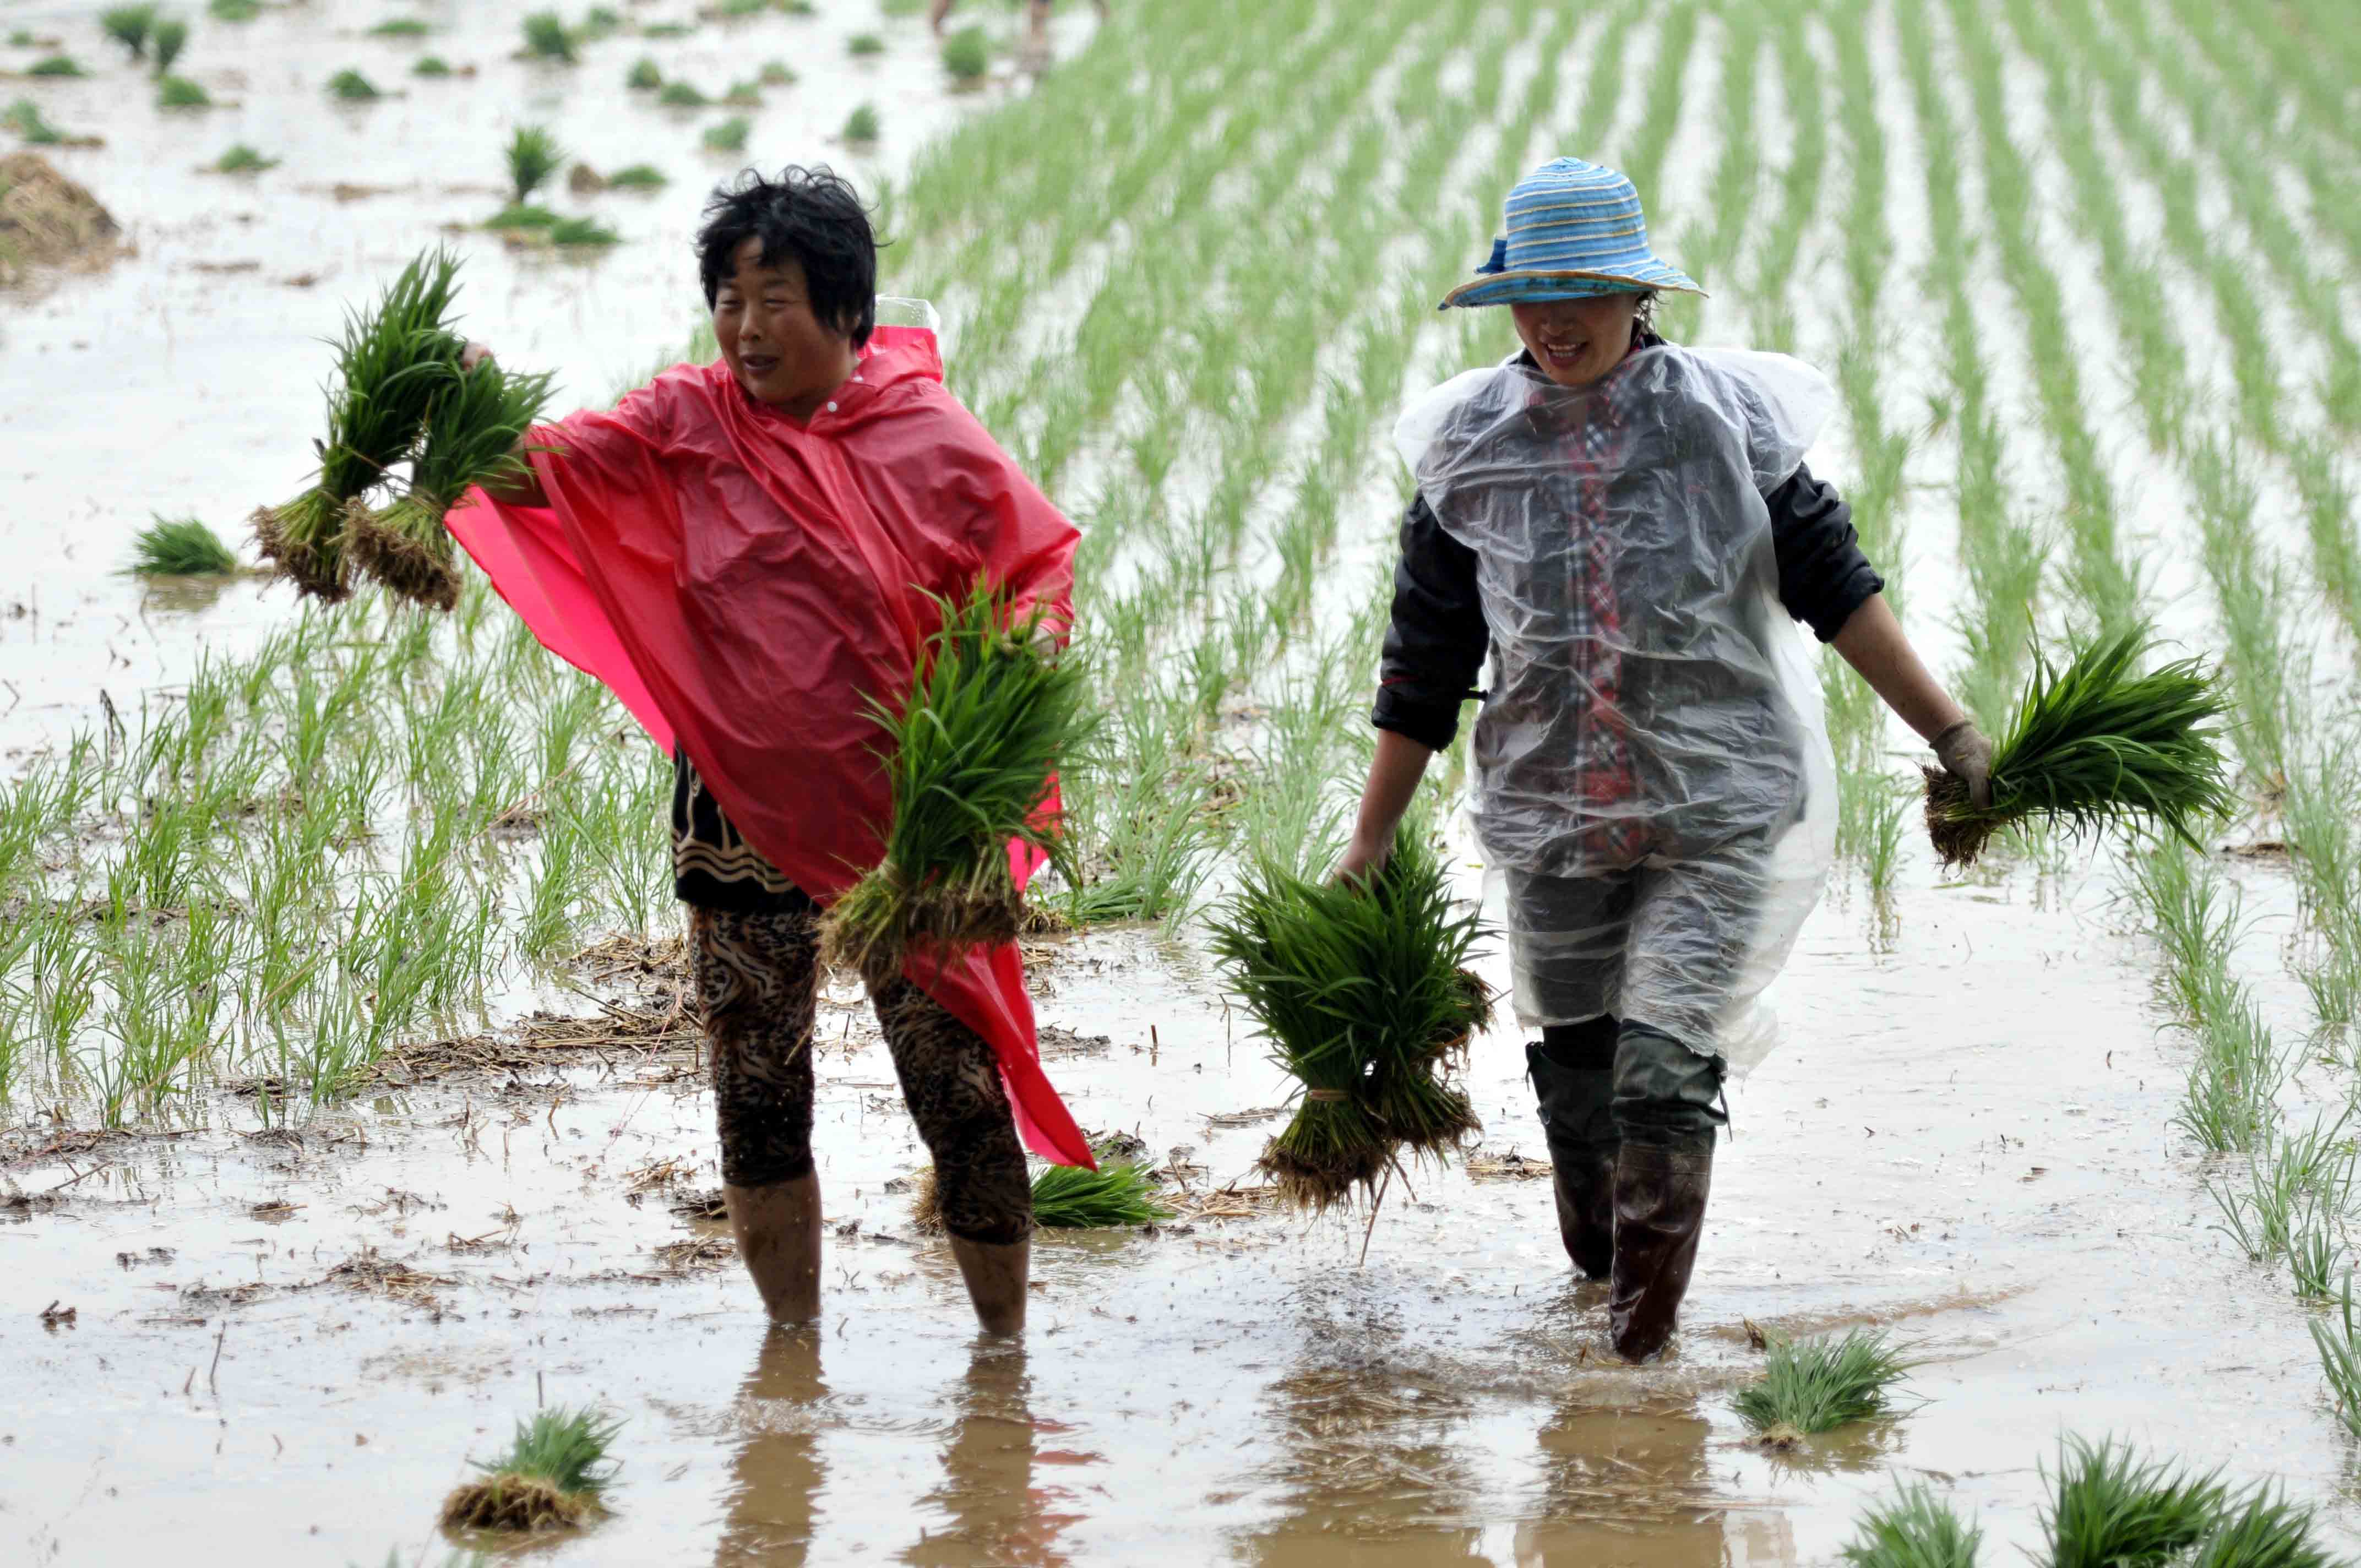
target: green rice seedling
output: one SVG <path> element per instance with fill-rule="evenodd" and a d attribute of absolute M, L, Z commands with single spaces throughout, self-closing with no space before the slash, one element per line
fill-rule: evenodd
<path fill-rule="evenodd" d="M 102 12 L 98 19 L 103 31 L 124 46 L 135 60 L 145 59 L 149 35 L 157 21 L 159 7 L 152 4 L 137 4 L 113 7 Z"/>
<path fill-rule="evenodd" d="M 727 105 L 743 107 L 758 107 L 763 103 L 762 85 L 759 81 L 749 79 L 733 82 L 721 96 L 719 102 Z"/>
<path fill-rule="evenodd" d="M 2065 1438 L 2048 1506 L 2042 1518 L 2053 1568 L 2140 1568 L 2169 1563 L 2210 1536 L 2220 1519 L 2228 1492 L 2214 1471 L 2197 1476 L 2160 1462 L 2141 1464 L 2128 1445 L 2109 1441 L 2092 1445 L 2077 1437 Z"/>
<path fill-rule="evenodd" d="M 2239 892 L 2203 860 L 2191 856 L 2181 843 L 2169 842 L 2157 846 L 2132 863 L 2137 891 L 2149 910 L 2149 929 L 2163 950 L 2165 960 L 2158 982 L 2178 1018 L 2192 1024 L 2202 1016 L 2216 983 L 2226 980 L 2241 927 Z"/>
<path fill-rule="evenodd" d="M 194 516 L 169 520 L 157 513 L 154 522 L 135 537 L 133 561 L 126 572 L 142 576 L 231 576 L 240 569 L 235 552 L 209 527 Z"/>
<path fill-rule="evenodd" d="M 605 247 L 620 243 L 620 236 L 589 217 L 562 218 L 551 225 L 547 232 L 552 244 L 563 247 Z"/>
<path fill-rule="evenodd" d="M 658 102 L 666 107 L 693 108 L 706 106 L 709 102 L 706 95 L 691 83 L 675 80 L 664 84 L 658 94 Z"/>
<path fill-rule="evenodd" d="M 563 164 L 567 155 L 545 126 L 519 126 L 505 149 L 505 160 L 512 192 L 512 205 L 522 205 Z"/>
<path fill-rule="evenodd" d="M 484 1478 L 462 1485 L 446 1497 L 440 1518 L 446 1528 L 529 1532 L 577 1526 L 602 1508 L 618 1465 L 608 1454 L 624 1422 L 591 1408 L 553 1407 L 518 1423 L 510 1452 L 495 1462 L 473 1464 Z"/>
<path fill-rule="evenodd" d="M 1212 928 L 1214 947 L 1279 1065 L 1304 1087 L 1291 1123 L 1270 1141 L 1258 1163 L 1290 1203 L 1320 1211 L 1375 1190 L 1404 1149 L 1440 1160 L 1480 1126 L 1466 1095 L 1444 1080 L 1449 1059 L 1489 1017 L 1489 995 L 1466 967 L 1485 931 L 1475 914 L 1455 914 L 1444 868 L 1421 824 L 1406 827 L 1385 869 L 1364 888 L 1322 883 L 1267 865 L 1251 870 Z"/>
<path fill-rule="evenodd" d="M 2293 1292 L 2300 1300 L 2323 1304 L 2330 1299 L 2339 1267 L 2350 1267 L 2342 1236 L 2342 1219 L 2315 1197 L 2307 1200 L 2299 1210 L 2289 1242 L 2287 1255 Z"/>
<path fill-rule="evenodd" d="M 454 543 L 444 525 L 445 514 L 474 487 L 517 470 L 516 444 L 545 413 L 551 396 L 551 376 L 522 374 L 488 361 L 464 372 L 452 364 L 436 367 L 435 389 L 408 488 L 401 497 L 379 512 L 356 500 L 346 512 L 346 548 L 354 564 L 403 599 L 447 611 L 456 604 L 458 584 Z"/>
<path fill-rule="evenodd" d="M 650 190 L 660 189 L 668 184 L 668 178 L 653 165 L 634 164 L 617 170 L 608 176 L 607 182 L 610 189 L 635 190 Z"/>
<path fill-rule="evenodd" d="M 653 59 L 642 57 L 631 67 L 626 77 L 626 87 L 634 91 L 654 91 L 664 85 L 664 77 Z"/>
<path fill-rule="evenodd" d="M 689 36 L 695 30 L 691 26 L 682 23 L 659 23 L 644 26 L 639 30 L 642 37 L 656 38 L 671 38 Z"/>
<path fill-rule="evenodd" d="M 1733 1407 L 1752 1431 L 1765 1441 L 1786 1442 L 1892 1412 L 1891 1389 L 1906 1379 L 1913 1366 L 1883 1332 L 1856 1328 L 1839 1339 L 1827 1337 L 1801 1342 L 1773 1337 L 1763 1379 L 1741 1390 L 1733 1398 Z"/>
<path fill-rule="evenodd" d="M 210 95 L 201 84 L 182 77 L 166 75 L 159 78 L 157 104 L 160 109 L 206 108 L 212 106 Z"/>
<path fill-rule="evenodd" d="M 2361 1439 L 2361 1314 L 2357 1314 L 2354 1299 L 2352 1272 L 2348 1268 L 2336 1299 L 2337 1315 L 2315 1315 L 2308 1324 L 2332 1397 L 2335 1416 L 2350 1435 Z"/>
<path fill-rule="evenodd" d="M 417 38 L 427 35 L 433 30 L 425 21 L 412 17 L 389 17 L 372 26 L 368 31 L 370 36 L 401 38 Z"/>
<path fill-rule="evenodd" d="M 59 78 L 80 78 L 86 73 L 71 57 L 62 54 L 56 54 L 37 60 L 27 68 L 27 75 L 34 77 Z"/>
<path fill-rule="evenodd" d="M 1982 1531 L 1974 1521 L 1961 1519 L 1929 1486 L 1914 1485 L 1903 1488 L 1894 1499 L 1874 1506 L 1859 1521 L 1853 1540 L 1842 1549 L 1842 1560 L 1853 1568 L 1976 1568 Z"/>
<path fill-rule="evenodd" d="M 222 154 L 211 167 L 215 172 L 225 173 L 259 172 L 278 166 L 280 159 L 264 156 L 250 147 L 242 143 L 235 144 Z"/>
<path fill-rule="evenodd" d="M 578 38 L 555 11 L 532 13 L 523 18 L 524 54 L 528 58 L 571 65 L 578 62 Z"/>
<path fill-rule="evenodd" d="M 606 38 L 622 30 L 625 21 L 620 13 L 609 6 L 594 5 L 586 12 L 581 26 L 582 36 L 591 38 Z"/>
<path fill-rule="evenodd" d="M 239 23 L 254 20 L 259 16 L 263 7 L 260 0 L 209 0 L 208 14 L 215 19 L 227 22 Z"/>
<path fill-rule="evenodd" d="M 339 347 L 337 382 L 329 397 L 328 427 L 317 484 L 290 503 L 256 512 L 254 532 L 266 556 L 304 593 L 335 603 L 349 593 L 344 540 L 347 506 L 383 481 L 391 466 L 410 456 L 432 407 L 465 345 L 445 323 L 456 289 L 457 257 L 439 248 L 414 258 L 368 313 L 351 313 Z"/>
<path fill-rule="evenodd" d="M 17 99 L 0 114 L 0 124 L 16 131 L 27 143 L 37 146 L 56 145 L 66 139 L 62 132 L 46 121 L 38 104 L 27 99 Z"/>
<path fill-rule="evenodd" d="M 2247 985 L 2224 976 L 2208 980 L 2192 1032 L 2196 1047 L 2183 1100 L 2173 1122 L 2212 1152 L 2252 1150 L 2275 1124 L 2275 1096 L 2288 1071 L 2288 1057 L 2279 1047 Z"/>
<path fill-rule="evenodd" d="M 549 229 L 559 221 L 558 215 L 551 209 L 535 204 L 524 203 L 507 206 L 485 221 L 484 228 L 493 231 Z"/>
<path fill-rule="evenodd" d="M 847 41 L 848 53 L 857 58 L 878 57 L 886 51 L 886 45 L 883 38 L 876 34 L 865 32 L 851 36 Z"/>
<path fill-rule="evenodd" d="M 446 78 L 455 74 L 448 61 L 437 55 L 428 54 L 421 57 L 412 67 L 412 75 L 425 78 Z"/>
<path fill-rule="evenodd" d="M 764 86 L 782 87 L 794 85 L 799 79 L 796 73 L 783 61 L 775 59 L 764 63 L 760 70 L 758 79 Z"/>
<path fill-rule="evenodd" d="M 1011 841 L 1041 850 L 1072 881 L 1071 854 L 1056 822 L 1039 816 L 1054 769 L 1090 744 L 1098 721 L 1086 706 L 1087 674 L 1081 660 L 1050 645 L 1063 629 L 1048 622 L 1043 606 L 1016 617 L 998 586 L 980 581 L 963 599 L 940 599 L 941 628 L 929 638 L 906 692 L 894 701 L 871 693 L 871 716 L 884 732 L 894 816 L 884 827 L 884 857 L 835 904 L 825 921 L 824 942 L 829 959 L 877 979 L 898 973 L 907 955 L 1012 941 L 1019 930 L 1023 906 L 1008 859 Z"/>
<path fill-rule="evenodd" d="M 2343 1561 L 2314 1540 L 2315 1511 L 2290 1501 L 2268 1485 L 2257 1487 L 2224 1517 L 2199 1551 L 2189 1559 L 2190 1568 L 2339 1568 Z"/>
<path fill-rule="evenodd" d="M 1927 769 L 1926 817 L 1930 837 L 1946 867 L 1969 867 L 2001 827 L 2040 817 L 2078 835 L 2117 826 L 2162 830 L 2202 851 L 2191 827 L 2232 815 L 2237 805 L 2213 725 L 2229 710 L 2216 674 L 2201 657 L 2177 661 L 2141 674 L 2137 668 L 2155 641 L 2144 627 L 2080 646 L 2061 670 L 2034 651 L 2035 669 L 2015 715 L 1993 749 L 1991 806 L 1980 810 L 1968 804 L 1964 784 L 1947 773 Z"/>
<path fill-rule="evenodd" d="M 1080 1167 L 1049 1166 L 1032 1182 L 1032 1212 L 1038 1224 L 1050 1229 L 1093 1229 L 1150 1224 L 1170 1218 L 1172 1212 L 1155 1201 L 1153 1176 L 1145 1166 L 1135 1162 L 1105 1161 L 1095 1172 Z"/>
<path fill-rule="evenodd" d="M 957 30 L 945 40 L 941 49 L 941 59 L 945 69 L 959 84 L 971 85 L 980 82 L 988 73 L 990 67 L 990 48 L 987 35 L 981 26 L 969 26 Z"/>
<path fill-rule="evenodd" d="M 702 137 L 703 145 L 709 150 L 736 153 L 744 149 L 751 129 L 751 120 L 740 115 L 706 128 Z"/>
<path fill-rule="evenodd" d="M 366 76 L 357 70 L 348 68 L 338 71 L 329 79 L 328 90 L 332 95 L 344 102 L 369 102 L 380 98 L 383 94 Z"/>
<path fill-rule="evenodd" d="M 148 37 L 155 70 L 159 76 L 167 74 L 185 49 L 188 36 L 188 25 L 184 19 L 172 16 L 161 16 L 155 23 Z"/>

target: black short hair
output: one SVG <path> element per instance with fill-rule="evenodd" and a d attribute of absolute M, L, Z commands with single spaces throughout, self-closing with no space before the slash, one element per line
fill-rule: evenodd
<path fill-rule="evenodd" d="M 873 330 L 877 243 L 868 213 L 851 182 L 825 166 L 787 166 L 774 179 L 750 168 L 709 196 L 697 240 L 703 291 L 710 309 L 722 284 L 735 273 L 735 252 L 750 237 L 762 241 L 761 264 L 773 267 L 791 258 L 803 269 L 813 315 L 862 347 Z"/>

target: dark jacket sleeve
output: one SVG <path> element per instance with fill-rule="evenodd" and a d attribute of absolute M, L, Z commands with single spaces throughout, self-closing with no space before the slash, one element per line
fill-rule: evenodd
<path fill-rule="evenodd" d="M 1833 640 L 1854 611 L 1885 585 L 1860 547 L 1848 506 L 1833 487 L 1814 478 L 1807 466 L 1799 466 L 1795 474 L 1765 496 L 1771 520 L 1781 602 L 1794 619 L 1806 622 L 1822 642 Z"/>
<path fill-rule="evenodd" d="M 1378 728 L 1396 731 L 1437 751 L 1449 746 L 1456 732 L 1461 703 L 1472 695 L 1490 642 L 1479 597 L 1476 553 L 1444 532 L 1422 497 L 1412 498 L 1400 528 L 1400 554 L 1395 573 L 1391 616 L 1383 648 L 1379 686 L 1371 720 Z"/>

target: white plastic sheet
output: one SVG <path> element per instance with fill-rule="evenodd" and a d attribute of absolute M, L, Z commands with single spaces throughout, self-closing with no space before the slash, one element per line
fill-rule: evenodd
<path fill-rule="evenodd" d="M 1492 645 L 1489 692 L 1473 733 L 1475 829 L 1506 893 L 1518 1014 L 1526 1026 L 1578 1022 L 1603 1013 L 1648 1024 L 1743 1072 L 1771 1049 L 1775 1027 L 1761 999 L 1824 887 L 1833 852 L 1836 788 L 1817 685 L 1802 637 L 1782 609 L 1765 494 L 1793 475 L 1835 404 L 1826 378 L 1787 356 L 1665 346 L 1642 349 L 1592 387 L 1566 389 L 1517 362 L 1459 376 L 1412 404 L 1397 426 L 1397 443 L 1444 530 L 1474 550 Z"/>

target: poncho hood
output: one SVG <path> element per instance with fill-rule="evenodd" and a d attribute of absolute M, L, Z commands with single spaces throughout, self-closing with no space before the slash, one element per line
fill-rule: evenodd
<path fill-rule="evenodd" d="M 818 902 L 830 903 L 881 858 L 893 800 L 867 699 L 905 691 L 920 649 L 939 620 L 929 594 L 961 594 L 982 575 L 1065 618 L 1076 532 L 947 390 L 932 332 L 881 325 L 852 378 L 805 424 L 746 396 L 724 364 L 674 366 L 609 412 L 586 411 L 533 433 L 533 464 L 550 507 L 519 508 L 474 492 L 447 525 L 544 646 L 608 685 L 661 748 L 684 751 L 743 838 Z M 915 963 L 906 975 L 994 1046 L 1022 1135 L 1036 1152 L 1068 1164 L 1091 1164 L 1088 1145 L 1042 1072 L 1018 952 L 1006 946 L 946 964 Z M 1020 885 L 1037 859 L 1011 846 Z"/>

